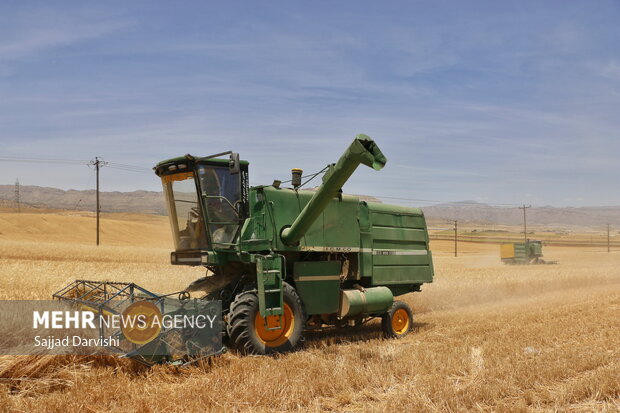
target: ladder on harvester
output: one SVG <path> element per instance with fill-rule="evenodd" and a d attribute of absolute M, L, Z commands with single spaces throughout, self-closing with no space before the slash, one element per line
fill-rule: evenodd
<path fill-rule="evenodd" d="M 277 254 L 264 255 L 256 255 L 257 284 L 258 288 L 259 308 L 260 314 L 265 318 L 265 328 L 270 331 L 274 330 L 278 330 L 283 327 L 282 316 L 284 312 L 283 293 L 282 286 L 285 275 L 284 256 Z"/>

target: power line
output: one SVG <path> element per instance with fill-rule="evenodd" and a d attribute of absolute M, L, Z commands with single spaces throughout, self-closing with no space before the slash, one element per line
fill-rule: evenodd
<path fill-rule="evenodd" d="M 126 164 L 113 162 L 109 162 L 108 164 L 115 167 L 122 168 L 131 169 L 135 170 L 140 171 L 152 172 L 152 169 L 146 167 L 135 165 Z"/>
<path fill-rule="evenodd" d="M 88 165 L 90 166 L 95 165 L 90 161 L 86 160 L 70 159 L 43 158 L 35 157 L 20 157 L 0 156 L 0 162 L 28 162 L 43 163 L 58 164 L 81 165 Z M 111 162 L 107 162 L 106 165 L 114 169 L 130 172 L 152 173 L 151 169 L 146 167 L 135 165 Z"/>
<path fill-rule="evenodd" d="M 123 164 L 119 163 L 109 162 L 108 165 L 111 168 L 115 169 L 129 172 L 146 173 L 153 173 L 152 169 L 144 167 L 132 165 Z"/>
<path fill-rule="evenodd" d="M 17 157 L 1 156 L 0 161 L 5 162 L 35 162 L 46 163 L 69 164 L 86 165 L 90 162 L 87 160 L 83 160 L 61 159 L 41 158 L 31 157 Z"/>
<path fill-rule="evenodd" d="M 152 173 L 152 171 L 135 168 L 121 167 L 113 165 L 109 165 L 109 167 L 115 169 L 128 171 L 133 172 L 141 172 Z"/>

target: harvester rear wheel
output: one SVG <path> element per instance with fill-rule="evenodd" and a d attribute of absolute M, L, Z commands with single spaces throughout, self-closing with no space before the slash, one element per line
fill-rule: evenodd
<path fill-rule="evenodd" d="M 243 354 L 251 354 L 260 355 L 290 351 L 296 348 L 301 342 L 307 316 L 302 302 L 295 290 L 292 286 L 284 282 L 282 286 L 283 290 L 284 312 L 283 316 L 268 316 L 266 319 L 260 315 L 257 290 L 253 289 L 242 292 L 236 296 L 230 307 L 228 331 L 231 345 Z M 278 325 L 282 322 L 282 328 L 272 330 L 268 329 Z"/>
<path fill-rule="evenodd" d="M 413 318 L 412 311 L 406 303 L 399 301 L 395 301 L 392 306 L 382 317 L 382 329 L 385 338 L 401 338 L 407 335 L 411 331 L 413 324 Z"/>

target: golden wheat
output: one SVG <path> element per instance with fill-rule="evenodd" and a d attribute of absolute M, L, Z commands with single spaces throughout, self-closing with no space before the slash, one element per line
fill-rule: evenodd
<path fill-rule="evenodd" d="M 0 356 L 0 411 L 180 412 L 207 411 L 507 411 L 620 411 L 620 255 L 587 248 L 545 247 L 545 256 L 561 261 L 558 265 L 536 266 L 505 266 L 500 263 L 497 245 L 461 244 L 459 258 L 451 257 L 451 242 L 433 241 L 432 246 L 436 269 L 435 283 L 423 286 L 423 292 L 404 296 L 416 313 L 415 331 L 402 340 L 382 340 L 377 322 L 355 328 L 308 333 L 304 350 L 275 357 L 241 357 L 231 352 L 188 368 L 159 366 L 147 370 L 126 360 L 109 357 Z M 100 248 L 85 244 L 92 242 L 85 231 L 75 242 L 63 242 L 63 229 L 54 226 L 56 215 L 47 214 L 48 227 L 38 227 L 39 235 L 30 238 L 18 229 L 0 226 L 0 299 L 49 298 L 52 292 L 74 278 L 93 278 L 135 282 L 156 292 L 176 291 L 204 273 L 202 269 L 170 266 L 167 227 L 159 218 L 133 221 L 141 231 L 131 234 L 134 246 L 121 235 Z M 109 219 L 106 224 L 124 226 L 122 221 Z"/>

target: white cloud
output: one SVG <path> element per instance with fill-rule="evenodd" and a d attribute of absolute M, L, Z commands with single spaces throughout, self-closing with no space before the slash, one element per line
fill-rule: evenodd
<path fill-rule="evenodd" d="M 59 11 L 45 10 L 30 14 L 29 13 L 19 14 L 11 24 L 5 24 L 0 31 L 0 59 L 7 61 L 21 59 L 38 55 L 47 50 L 70 45 L 85 41 L 103 37 L 126 28 L 131 24 L 125 19 L 112 18 L 94 13 L 79 13 L 67 11 L 63 12 Z"/>

